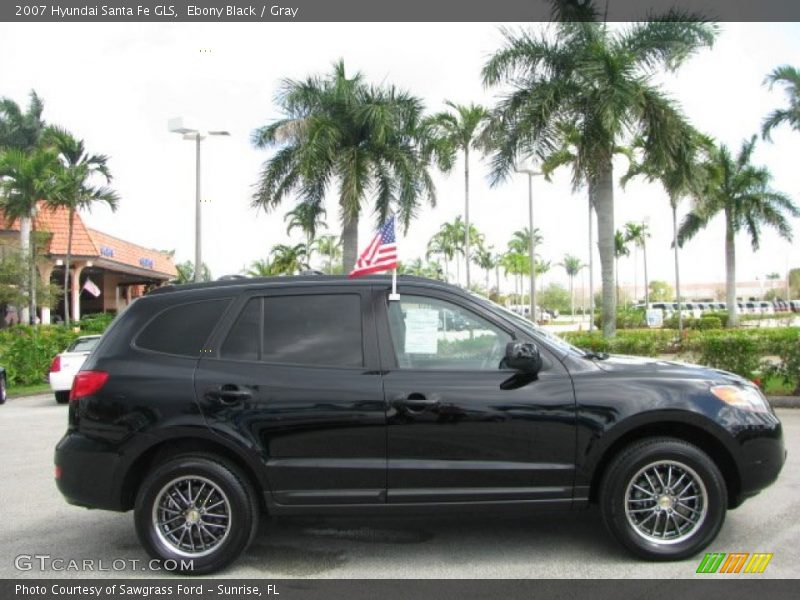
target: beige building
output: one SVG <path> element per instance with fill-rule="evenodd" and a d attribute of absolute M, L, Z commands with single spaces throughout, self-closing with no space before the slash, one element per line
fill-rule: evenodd
<path fill-rule="evenodd" d="M 126 307 L 133 299 L 152 287 L 162 285 L 178 275 L 171 256 L 164 252 L 144 247 L 87 227 L 77 212 L 74 218 L 70 271 L 70 296 L 71 318 L 78 320 L 84 314 L 103 312 L 115 313 Z M 65 208 L 51 209 L 40 203 L 34 223 L 37 234 L 46 233 L 44 248 L 40 253 L 39 275 L 42 281 L 48 281 L 63 286 L 65 261 L 68 241 L 68 212 Z M 14 222 L 10 227 L 3 218 L 0 222 L 0 244 L 19 245 L 19 222 Z M 40 308 L 38 316 L 43 324 L 51 323 L 50 308 Z M 55 309 L 55 315 L 63 315 L 63 298 Z M 89 289 L 100 292 L 95 295 Z"/>

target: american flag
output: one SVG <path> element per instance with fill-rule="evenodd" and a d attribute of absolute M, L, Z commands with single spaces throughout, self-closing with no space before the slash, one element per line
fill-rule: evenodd
<path fill-rule="evenodd" d="M 94 282 L 93 282 L 87 277 L 82 289 L 86 290 L 89 293 L 95 297 L 99 297 L 101 295 L 101 291 Z"/>
<path fill-rule="evenodd" d="M 348 278 L 356 278 L 367 274 L 390 270 L 396 268 L 398 263 L 395 230 L 395 218 L 393 214 L 378 230 L 371 242 L 359 257 L 353 270 L 349 273 Z"/>

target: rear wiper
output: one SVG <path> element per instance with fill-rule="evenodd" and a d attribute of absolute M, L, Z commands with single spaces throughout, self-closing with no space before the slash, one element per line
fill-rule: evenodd
<path fill-rule="evenodd" d="M 597 352 L 589 350 L 584 350 L 583 358 L 602 360 L 609 358 L 609 354 L 605 352 Z"/>

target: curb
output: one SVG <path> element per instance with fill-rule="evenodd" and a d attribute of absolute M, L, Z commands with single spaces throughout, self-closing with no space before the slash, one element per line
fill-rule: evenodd
<path fill-rule="evenodd" d="M 773 408 L 800 408 L 800 396 L 767 396 L 768 401 Z"/>

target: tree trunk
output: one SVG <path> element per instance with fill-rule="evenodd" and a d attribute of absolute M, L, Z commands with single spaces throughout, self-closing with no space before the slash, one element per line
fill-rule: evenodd
<path fill-rule="evenodd" d="M 642 243 L 643 255 L 644 273 L 645 295 L 645 310 L 649 309 L 649 285 L 647 265 L 646 241 L 643 237 Z"/>
<path fill-rule="evenodd" d="M 35 220 L 31 219 L 30 261 L 30 294 L 29 298 L 30 324 L 34 325 L 38 317 L 37 298 L 37 291 L 38 275 L 36 263 L 36 235 Z"/>
<path fill-rule="evenodd" d="M 593 198 L 594 190 L 593 183 L 590 182 L 588 188 L 588 232 L 589 254 L 589 305 L 590 309 L 589 330 L 592 331 L 594 327 L 594 314 L 595 310 L 594 287 L 594 264 L 593 257 L 594 253 L 593 240 Z"/>
<path fill-rule="evenodd" d="M 30 257 L 31 222 L 31 218 L 26 216 L 20 219 L 20 246 L 21 254 L 27 263 Z M 19 324 L 26 324 L 30 322 L 30 307 L 28 303 L 24 306 L 19 306 Z M 25 287 L 29 287 L 31 282 L 29 282 Z M 30 289 L 27 293 L 30 294 Z"/>
<path fill-rule="evenodd" d="M 465 164 L 465 266 L 466 288 L 469 289 L 471 284 L 470 277 L 470 229 L 469 206 L 469 147 L 465 146 L 464 150 Z"/>
<path fill-rule="evenodd" d="M 355 266 L 358 250 L 358 217 L 351 217 L 345 212 L 342 234 L 343 252 L 343 264 L 344 274 L 350 273 Z"/>
<path fill-rule="evenodd" d="M 490 270 L 488 267 L 485 271 L 485 282 L 487 294 L 488 296 L 490 292 L 490 282 L 489 284 L 490 276 Z"/>
<path fill-rule="evenodd" d="M 455 256 L 456 262 L 456 285 L 460 285 L 460 259 L 458 254 L 457 252 Z"/>
<path fill-rule="evenodd" d="M 604 337 L 614 337 L 616 330 L 616 300 L 614 290 L 614 222 L 613 169 L 610 159 L 600 166 L 600 172 L 596 181 L 596 195 L 594 199 L 598 226 L 598 244 L 601 263 L 602 297 L 602 324 Z"/>
<path fill-rule="evenodd" d="M 499 301 L 500 291 L 500 286 L 499 265 L 499 260 L 495 267 L 496 285 L 498 299 Z"/>
<path fill-rule="evenodd" d="M 574 322 L 575 311 L 574 302 L 574 276 L 570 276 L 569 281 L 570 286 L 571 308 L 571 315 Z"/>
<path fill-rule="evenodd" d="M 681 336 L 683 328 L 683 324 L 682 307 L 680 289 L 679 264 L 678 228 L 677 221 L 677 202 L 673 200 L 671 201 L 673 224 L 673 237 L 674 253 L 675 275 L 675 289 L 678 314 L 678 328 L 679 336 Z"/>
<path fill-rule="evenodd" d="M 72 243 L 73 239 L 74 221 L 74 209 L 70 208 L 69 212 L 68 231 L 68 238 L 67 251 L 65 259 L 64 286 L 64 322 L 67 327 L 70 325 L 70 305 L 69 298 L 70 294 L 69 281 Z"/>
<path fill-rule="evenodd" d="M 725 213 L 726 221 L 726 236 L 725 240 L 726 264 L 726 298 L 729 318 L 727 326 L 730 328 L 735 327 L 738 323 L 736 296 L 735 250 L 735 232 L 732 221 L 732 217 L 726 209 Z"/>

